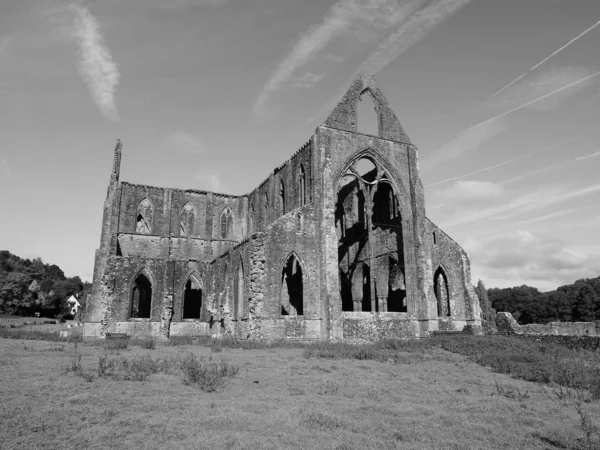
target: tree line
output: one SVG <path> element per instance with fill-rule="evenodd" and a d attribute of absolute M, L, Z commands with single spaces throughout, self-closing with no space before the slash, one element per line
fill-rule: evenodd
<path fill-rule="evenodd" d="M 525 285 L 503 289 L 497 288 L 488 289 L 486 293 L 492 308 L 499 312 L 510 312 L 520 324 L 558 322 L 589 322 L 600 321 L 600 276 L 596 278 L 578 280 L 573 284 L 561 286 L 554 291 L 542 292 L 535 288 Z M 477 292 L 481 298 L 482 291 L 478 285 Z"/>
<path fill-rule="evenodd" d="M 91 290 L 91 283 L 82 281 L 78 276 L 72 277 L 66 277 L 64 273 L 57 265 L 44 263 L 41 258 L 24 259 L 5 250 L 1 250 L 0 255 L 0 315 L 16 315 L 31 316 L 38 312 L 43 316 L 61 318 L 68 314 L 68 298 L 75 293 L 79 301 L 84 306 L 87 295 Z"/>

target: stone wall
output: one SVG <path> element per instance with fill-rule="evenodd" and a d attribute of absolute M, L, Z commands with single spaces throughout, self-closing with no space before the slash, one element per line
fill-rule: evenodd
<path fill-rule="evenodd" d="M 552 322 L 545 324 L 534 324 L 520 325 L 514 318 L 511 313 L 505 312 L 498 312 L 496 318 L 496 324 L 499 333 L 533 335 L 573 336 L 595 336 L 600 335 L 597 325 L 593 322 Z"/>
<path fill-rule="evenodd" d="M 333 339 L 371 340 L 380 338 L 425 336 L 436 330 L 455 330 L 481 323 L 478 302 L 471 285 L 467 253 L 426 218 L 423 187 L 418 174 L 418 154 L 372 76 L 360 75 L 322 126 L 291 158 L 275 169 L 248 195 L 235 196 L 198 190 L 173 189 L 119 182 L 121 147 L 117 146 L 104 210 L 101 242 L 96 257 L 93 288 L 84 329 L 84 336 L 101 336 L 110 331 L 139 335 L 150 334 L 165 338 L 174 335 L 214 334 L 245 338 Z M 372 275 L 369 280 L 370 312 L 342 310 L 339 248 L 345 244 L 336 233 L 339 178 L 365 158 L 377 166 L 377 187 L 364 191 L 379 195 L 379 186 L 385 185 L 381 199 L 391 197 L 386 223 L 364 222 L 370 241 L 362 259 L 368 258 Z M 132 318 L 133 284 L 139 272 L 148 278 L 152 291 L 150 318 Z M 376 137 L 357 132 L 356 103 L 363 94 L 372 96 L 379 125 Z M 432 275 L 442 266 L 448 279 L 450 314 L 439 317 Z M 202 296 L 201 317 L 183 318 L 185 285 L 194 279 L 194 300 Z M 381 200 L 368 199 L 365 213 L 375 215 Z M 388 310 L 388 296 L 401 307 Z"/>

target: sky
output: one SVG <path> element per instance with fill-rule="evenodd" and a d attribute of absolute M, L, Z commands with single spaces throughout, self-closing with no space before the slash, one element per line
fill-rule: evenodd
<path fill-rule="evenodd" d="M 91 281 L 95 249 L 99 246 L 102 211 L 117 137 L 123 141 L 121 180 L 164 187 L 210 190 L 238 195 L 248 193 L 306 142 L 326 117 L 359 71 L 373 74 L 411 140 L 419 149 L 420 176 L 425 187 L 427 216 L 467 250 L 471 258 L 473 283 L 481 278 L 488 288 L 528 284 L 544 291 L 600 274 L 600 135 L 600 2 L 596 0 L 169 0 L 1 0 L 0 11 L 0 249 L 60 266 L 67 274 Z"/>

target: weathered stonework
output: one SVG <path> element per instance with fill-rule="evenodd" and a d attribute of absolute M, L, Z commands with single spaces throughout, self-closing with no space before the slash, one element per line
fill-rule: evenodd
<path fill-rule="evenodd" d="M 338 339 L 365 340 L 427 336 L 437 330 L 454 331 L 477 328 L 481 324 L 479 303 L 471 285 L 468 257 L 458 244 L 425 217 L 424 191 L 418 173 L 418 154 L 372 76 L 360 75 L 327 119 L 304 146 L 247 195 L 235 196 L 191 189 L 184 190 L 132 184 L 119 181 L 121 143 L 117 145 L 104 209 L 100 246 L 96 253 L 92 295 L 88 302 L 83 336 L 102 337 L 108 332 L 121 332 L 136 336 L 154 335 L 160 337 L 209 334 L 239 338 Z M 359 133 L 356 103 L 364 94 L 372 97 L 378 122 L 377 136 Z"/>
<path fill-rule="evenodd" d="M 498 312 L 496 318 L 497 332 L 507 334 L 530 335 L 567 336 L 595 336 L 600 335 L 598 328 L 594 322 L 552 322 L 545 324 L 535 324 L 519 325 L 510 312 Z"/>

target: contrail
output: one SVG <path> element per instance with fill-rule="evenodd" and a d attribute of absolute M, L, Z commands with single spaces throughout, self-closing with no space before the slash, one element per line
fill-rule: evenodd
<path fill-rule="evenodd" d="M 526 107 L 536 103 L 544 99 L 568 89 L 600 75 L 600 70 L 594 73 L 564 86 L 542 96 L 527 102 L 516 107 L 508 111 L 506 111 L 491 118 L 479 123 L 459 132 L 451 137 L 455 137 L 488 123 L 498 119 L 512 113 L 520 110 Z"/>
<path fill-rule="evenodd" d="M 546 172 L 568 165 L 577 163 L 588 159 L 593 158 L 600 156 L 600 152 L 596 152 L 590 154 L 584 155 L 565 161 L 558 163 L 552 164 L 542 168 L 527 172 L 522 174 L 499 182 L 500 184 L 504 184 L 516 181 L 530 176 L 535 175 Z"/>
<path fill-rule="evenodd" d="M 565 49 L 591 31 L 599 25 L 600 25 L 600 20 L 593 25 L 584 31 L 544 59 L 525 72 L 498 91 L 491 96 L 492 98 L 498 95 L 507 89 L 521 79 L 556 55 L 560 52 Z"/>
<path fill-rule="evenodd" d="M 512 159 L 487 167 L 465 174 L 455 177 L 443 180 L 424 186 L 425 187 L 431 187 L 435 186 L 452 181 L 458 180 L 469 176 L 494 169 L 502 166 L 507 165 L 520 160 L 539 153 L 544 152 L 563 145 L 567 143 L 576 139 L 577 138 L 571 138 L 554 144 L 538 149 L 532 151 Z"/>

